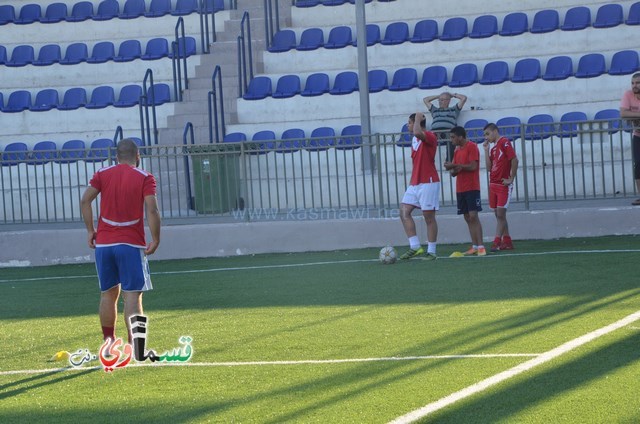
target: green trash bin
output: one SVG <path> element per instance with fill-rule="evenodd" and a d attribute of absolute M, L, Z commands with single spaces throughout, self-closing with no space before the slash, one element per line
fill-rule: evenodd
<path fill-rule="evenodd" d="M 193 165 L 194 189 L 193 193 L 195 209 L 198 213 L 207 214 L 213 214 L 229 212 L 233 209 L 242 209 L 244 202 L 240 195 L 240 144 L 219 144 L 193 145 L 188 148 Z"/>

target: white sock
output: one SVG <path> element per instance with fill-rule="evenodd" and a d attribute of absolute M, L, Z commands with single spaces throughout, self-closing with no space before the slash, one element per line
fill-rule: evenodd
<path fill-rule="evenodd" d="M 414 236 L 407 239 L 409 240 L 409 244 L 411 249 L 416 250 L 420 248 L 421 246 L 420 241 L 419 243 L 419 238 L 418 236 Z"/>
<path fill-rule="evenodd" d="M 436 248 L 437 242 L 427 242 L 427 253 L 435 255 L 436 253 Z"/>
<path fill-rule="evenodd" d="M 478 249 L 478 245 L 472 245 L 472 248 L 476 250 Z"/>

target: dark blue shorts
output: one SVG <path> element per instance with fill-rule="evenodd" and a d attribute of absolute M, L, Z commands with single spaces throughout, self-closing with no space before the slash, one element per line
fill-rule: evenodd
<path fill-rule="evenodd" d="M 105 246 L 99 246 L 95 248 L 96 266 L 98 275 L 100 290 L 104 292 L 120 284 L 123 291 L 147 291 L 152 289 L 147 257 L 144 253 L 144 249 L 122 244 L 117 245 Z"/>
<path fill-rule="evenodd" d="M 480 190 L 475 190 L 455 194 L 457 195 L 457 214 L 465 214 L 471 211 L 475 211 L 479 212 L 482 211 L 480 194 Z"/>

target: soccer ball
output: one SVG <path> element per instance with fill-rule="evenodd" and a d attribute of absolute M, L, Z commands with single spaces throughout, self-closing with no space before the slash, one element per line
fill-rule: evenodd
<path fill-rule="evenodd" d="M 389 246 L 386 246 L 381 249 L 379 253 L 379 259 L 382 264 L 391 264 L 395 263 L 397 259 L 397 255 L 396 251 L 393 247 Z"/>

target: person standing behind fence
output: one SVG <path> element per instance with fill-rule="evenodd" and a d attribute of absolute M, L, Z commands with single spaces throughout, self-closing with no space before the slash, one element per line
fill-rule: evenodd
<path fill-rule="evenodd" d="M 409 250 L 399 257 L 402 259 L 408 259 L 425 254 L 417 235 L 415 222 L 411 214 L 415 208 L 420 208 L 427 226 L 427 252 L 423 259 L 428 260 L 433 260 L 437 259 L 436 253 L 437 235 L 438 230 L 436 218 L 436 212 L 439 208 L 440 180 L 435 165 L 435 156 L 438 144 L 436 135 L 432 132 L 426 130 L 426 119 L 423 113 L 419 112 L 410 115 L 408 122 L 409 131 L 413 133 L 411 158 L 413 165 L 410 183 L 402 199 L 400 212 L 401 221 L 409 242 Z"/>
<path fill-rule="evenodd" d="M 455 147 L 448 139 L 449 132 L 453 127 L 457 125 L 457 119 L 467 100 L 467 96 L 457 93 L 444 92 L 438 95 L 428 96 L 422 99 L 432 117 L 431 130 L 437 134 L 441 142 L 447 142 L 447 152 L 446 161 L 452 161 Z M 450 106 L 451 98 L 456 98 L 458 101 L 456 105 Z M 436 107 L 432 102 L 437 99 L 439 105 Z"/>
<path fill-rule="evenodd" d="M 156 181 L 153 175 L 137 167 L 140 159 L 138 148 L 132 139 L 123 139 L 117 145 L 117 164 L 100 169 L 90 181 L 81 201 L 81 212 L 87 231 L 89 247 L 95 249 L 96 266 L 101 294 L 99 308 L 99 314 L 104 339 L 116 340 L 115 329 L 117 318 L 117 303 L 121 289 L 123 293 L 125 320 L 131 344 L 131 336 L 129 316 L 142 314 L 142 293 L 152 289 L 146 254 L 153 254 L 159 246 L 161 222 L 156 196 Z M 94 227 L 92 203 L 101 194 L 97 232 Z M 144 229 L 144 208 L 152 239 L 146 246 Z"/>
<path fill-rule="evenodd" d="M 482 211 L 480 193 L 479 160 L 480 154 L 476 143 L 468 141 L 465 128 L 456 125 L 450 131 L 450 139 L 455 148 L 453 161 L 444 162 L 445 169 L 449 170 L 452 177 L 456 177 L 457 215 L 463 214 L 468 227 L 472 242 L 472 247 L 464 253 L 466 257 L 471 255 L 486 256 L 486 250 L 483 244 L 482 226 L 477 212 Z"/>
<path fill-rule="evenodd" d="M 500 136 L 498 128 L 494 123 L 489 123 L 484 128 L 484 141 L 483 145 L 486 163 L 486 168 L 489 173 L 489 205 L 494 210 L 497 221 L 496 234 L 491 248 L 492 253 L 499 250 L 510 250 L 515 249 L 510 235 L 506 216 L 512 193 L 514 181 L 518 166 L 518 159 L 512 144 L 509 139 Z"/>
<path fill-rule="evenodd" d="M 631 89 L 626 91 L 623 96 L 620 105 L 620 114 L 621 118 L 631 120 L 634 128 L 632 138 L 632 149 L 633 171 L 636 187 L 636 191 L 640 194 L 640 73 L 636 73 L 632 75 L 631 84 Z M 640 205 L 640 198 L 632 202 L 632 205 Z"/>

